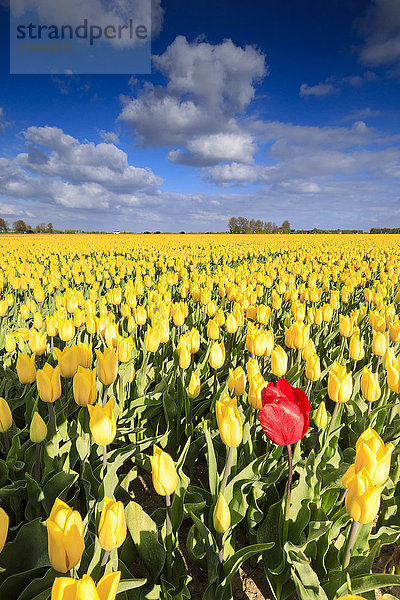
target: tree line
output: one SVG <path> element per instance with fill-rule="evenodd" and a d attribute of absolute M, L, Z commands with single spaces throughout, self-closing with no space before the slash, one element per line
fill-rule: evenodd
<path fill-rule="evenodd" d="M 238 233 L 242 234 L 251 233 L 262 233 L 266 234 L 279 233 L 290 233 L 291 228 L 288 220 L 285 220 L 280 227 L 274 222 L 268 221 L 263 221 L 259 219 L 248 219 L 244 217 L 231 217 L 228 222 L 230 233 Z"/>
<path fill-rule="evenodd" d="M 13 231 L 15 233 L 23 233 L 26 231 L 33 231 L 37 233 L 51 233 L 55 232 L 52 222 L 46 223 L 42 222 L 36 225 L 33 229 L 31 225 L 26 224 L 23 220 L 19 219 L 13 222 L 12 227 L 10 227 L 8 223 L 4 218 L 0 218 L 0 232 L 4 233 L 9 231 Z"/>

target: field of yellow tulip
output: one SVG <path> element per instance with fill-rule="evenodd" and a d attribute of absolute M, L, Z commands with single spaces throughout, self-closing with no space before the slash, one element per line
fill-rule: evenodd
<path fill-rule="evenodd" d="M 391 586 L 400 586 L 400 236 L 200 235 L 55 235 L 19 236 L 9 234 L 0 237 L 0 600 L 230 600 L 236 598 L 231 584 L 243 564 L 261 571 L 270 600 L 337 600 L 345 598 L 375 599 L 375 589 L 386 588 L 385 599 L 396 598 Z M 382 574 L 373 567 L 383 546 L 392 553 Z"/>

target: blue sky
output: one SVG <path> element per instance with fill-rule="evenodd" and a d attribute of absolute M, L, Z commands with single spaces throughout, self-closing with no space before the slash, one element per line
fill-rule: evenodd
<path fill-rule="evenodd" d="M 9 10 L 0 2 L 0 215 L 11 223 L 20 217 L 30 224 L 51 221 L 58 228 L 185 231 L 225 231 L 231 215 L 281 222 L 287 218 L 295 228 L 362 228 L 400 226 L 400 0 L 264 1 L 153 0 L 155 34 L 152 40 L 153 67 L 151 75 L 9 75 Z"/>

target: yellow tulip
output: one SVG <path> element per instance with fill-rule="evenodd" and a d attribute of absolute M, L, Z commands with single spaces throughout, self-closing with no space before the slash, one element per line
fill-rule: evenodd
<path fill-rule="evenodd" d="M 115 416 L 113 409 L 113 399 L 112 396 L 103 408 L 99 404 L 93 405 L 88 404 L 87 407 L 90 415 L 89 426 L 94 441 L 97 445 L 104 446 L 111 444 L 115 437 L 117 429 Z"/>
<path fill-rule="evenodd" d="M 127 532 L 126 520 L 125 518 L 124 507 L 121 501 L 115 501 L 107 497 L 105 497 L 101 514 L 98 533 L 99 541 L 102 548 L 108 552 L 120 547 L 125 540 Z"/>
<path fill-rule="evenodd" d="M 387 371 L 389 366 L 395 359 L 395 354 L 393 348 L 387 346 L 387 348 L 383 358 L 383 365 L 385 370 Z"/>
<path fill-rule="evenodd" d="M 58 326 L 58 333 L 61 340 L 66 342 L 72 340 L 75 334 L 75 328 L 74 324 L 71 320 L 65 319 L 59 319 Z"/>
<path fill-rule="evenodd" d="M 233 370 L 229 368 L 229 378 L 228 387 L 230 392 L 234 391 L 234 396 L 239 396 L 243 394 L 245 390 L 246 384 L 246 375 L 242 367 L 238 366 Z"/>
<path fill-rule="evenodd" d="M 375 487 L 367 470 L 363 467 L 360 472 L 353 474 L 355 475 L 347 480 L 348 491 L 346 497 L 345 503 L 347 511 L 354 521 L 364 524 L 369 524 L 375 519 L 379 511 L 382 487 Z"/>
<path fill-rule="evenodd" d="M 189 333 L 190 333 L 189 337 L 191 346 L 190 349 L 191 354 L 194 354 L 198 352 L 200 347 L 200 336 L 199 332 L 196 328 L 192 328 Z"/>
<path fill-rule="evenodd" d="M 51 337 L 57 336 L 58 332 L 58 320 L 57 316 L 53 315 L 52 316 L 46 317 L 46 327 L 47 335 Z"/>
<path fill-rule="evenodd" d="M 256 373 L 260 373 L 260 369 L 257 358 L 251 359 L 251 357 L 248 361 L 247 366 L 247 375 L 248 379 L 249 379 L 255 375 Z"/>
<path fill-rule="evenodd" d="M 132 354 L 134 347 L 134 342 L 132 337 L 124 338 L 120 336 L 117 343 L 117 350 L 118 360 L 123 363 L 127 362 L 132 358 Z"/>
<path fill-rule="evenodd" d="M 0 433 L 4 433 L 11 427 L 12 423 L 12 414 L 9 406 L 7 402 L 4 398 L 0 397 Z"/>
<path fill-rule="evenodd" d="M 271 369 L 273 374 L 278 377 L 282 377 L 286 373 L 287 369 L 288 357 L 285 351 L 282 347 L 278 345 L 272 350 L 271 355 Z"/>
<path fill-rule="evenodd" d="M 76 349 L 78 365 L 83 367 L 88 368 L 92 366 L 93 357 L 92 352 L 92 344 L 87 344 L 80 341 L 75 347 Z"/>
<path fill-rule="evenodd" d="M 103 353 L 99 350 L 96 349 L 96 353 L 98 361 L 98 375 L 99 379 L 103 385 L 111 385 L 115 380 L 117 376 L 118 370 L 118 358 L 116 352 L 111 348 L 105 348 Z"/>
<path fill-rule="evenodd" d="M 400 357 L 398 357 L 389 364 L 387 370 L 387 382 L 389 389 L 396 394 L 400 394 Z"/>
<path fill-rule="evenodd" d="M 190 381 L 188 387 L 188 394 L 189 398 L 194 399 L 196 399 L 200 393 L 201 385 L 200 378 L 199 374 L 193 371 L 191 375 Z"/>
<path fill-rule="evenodd" d="M 369 402 L 373 402 L 379 399 L 381 394 L 381 390 L 379 384 L 379 376 L 378 372 L 373 372 L 366 367 L 364 367 L 363 372 L 361 378 L 360 384 L 363 397 Z"/>
<path fill-rule="evenodd" d="M 233 334 L 237 331 L 238 327 L 237 322 L 235 316 L 231 313 L 229 313 L 226 318 L 225 324 L 227 332 L 231 334 Z"/>
<path fill-rule="evenodd" d="M 214 319 L 210 319 L 207 324 L 207 337 L 212 340 L 216 340 L 218 339 L 220 334 L 219 327 L 215 321 Z"/>
<path fill-rule="evenodd" d="M 56 401 L 61 396 L 62 388 L 61 390 L 60 369 L 59 365 L 54 368 L 47 362 L 42 369 L 37 371 L 36 377 L 37 387 L 41 400 L 48 403 Z"/>
<path fill-rule="evenodd" d="M 352 360 L 356 361 L 363 360 L 365 353 L 363 343 L 363 338 L 359 335 L 361 334 L 354 332 L 350 339 L 349 348 L 349 355 Z"/>
<path fill-rule="evenodd" d="M 345 595 L 347 596 L 342 596 L 336 600 L 366 600 L 365 598 L 357 595 Z"/>
<path fill-rule="evenodd" d="M 66 346 L 62 351 L 58 348 L 53 348 L 57 358 L 60 369 L 60 375 L 64 378 L 72 378 L 76 374 L 78 367 L 78 354 L 76 346 Z"/>
<path fill-rule="evenodd" d="M 259 410 L 262 408 L 262 404 L 261 393 L 263 389 L 267 386 L 267 382 L 264 379 L 260 373 L 256 373 L 253 377 L 249 378 L 249 388 L 248 399 L 249 403 L 254 409 Z"/>
<path fill-rule="evenodd" d="M 153 456 L 150 456 L 152 471 L 152 479 L 155 490 L 159 495 L 166 496 L 170 496 L 176 489 L 178 482 L 178 478 L 175 465 L 170 455 L 154 444 L 153 451 Z"/>
<path fill-rule="evenodd" d="M 47 434 L 47 427 L 44 421 L 40 415 L 37 411 L 35 411 L 30 425 L 30 440 L 34 443 L 40 443 L 46 438 Z"/>
<path fill-rule="evenodd" d="M 35 354 L 29 355 L 21 353 L 18 356 L 16 363 L 16 368 L 18 377 L 21 384 L 29 384 L 33 383 L 36 379 Z"/>
<path fill-rule="evenodd" d="M 58 498 L 56 498 L 49 517 L 46 522 L 48 537 L 48 551 L 50 562 L 54 569 L 59 572 L 65 573 L 75 567 L 81 559 L 83 552 L 84 546 L 83 525 L 81 516 L 78 511 L 74 511 L 65 503 Z"/>
<path fill-rule="evenodd" d="M 31 351 L 35 354 L 40 356 L 45 353 L 47 346 L 47 334 L 45 333 L 42 334 L 34 329 L 29 331 L 29 347 Z"/>
<path fill-rule="evenodd" d="M 236 397 L 232 398 L 227 394 L 224 394 L 216 403 L 216 414 L 220 435 L 222 440 L 225 445 L 231 448 L 237 447 L 241 443 L 243 435 L 243 426 L 237 406 L 237 402 Z"/>
<path fill-rule="evenodd" d="M 396 342 L 400 341 L 400 321 L 398 318 L 389 323 L 388 333 L 389 331 L 389 337 L 392 342 Z"/>
<path fill-rule="evenodd" d="M 209 362 L 212 369 L 218 369 L 222 367 L 225 361 L 225 347 L 223 342 L 220 343 L 214 342 L 211 347 L 209 358 Z"/>
<path fill-rule="evenodd" d="M 317 409 L 314 413 L 313 417 L 315 425 L 320 429 L 324 429 L 326 426 L 328 417 L 324 401 L 321 401 Z"/>
<path fill-rule="evenodd" d="M 383 485 L 387 480 L 389 476 L 391 456 L 394 449 L 393 444 L 385 445 L 378 433 L 371 428 L 367 428 L 358 439 L 356 445 L 356 457 L 354 465 L 356 474 L 364 467 L 368 472 L 374 485 L 379 486 Z"/>
<path fill-rule="evenodd" d="M 139 306 L 135 309 L 134 310 L 136 324 L 141 326 L 145 324 L 147 320 L 147 314 L 146 310 L 143 306 Z"/>
<path fill-rule="evenodd" d="M 350 398 L 353 390 L 352 374 L 346 372 L 346 367 L 341 365 L 335 361 L 330 369 L 328 377 L 328 394 L 331 400 L 341 403 L 347 402 Z"/>
<path fill-rule="evenodd" d="M 315 381 L 319 380 L 321 373 L 319 356 L 315 353 L 311 353 L 308 357 L 306 364 L 306 371 L 305 369 L 306 378 L 310 381 Z"/>
<path fill-rule="evenodd" d="M 339 331 L 341 336 L 344 337 L 349 337 L 352 335 L 353 331 L 353 323 L 350 317 L 349 316 L 339 315 Z"/>
<path fill-rule="evenodd" d="M 11 334 L 10 333 L 6 333 L 5 338 L 5 348 L 6 352 L 10 353 L 10 354 L 14 352 L 16 348 L 16 341 L 15 337 Z"/>
<path fill-rule="evenodd" d="M 82 407 L 86 407 L 90 404 L 94 404 L 97 398 L 96 379 L 96 369 L 91 370 L 80 366 L 79 367 L 73 379 L 73 391 L 74 399 L 77 405 Z"/>
<path fill-rule="evenodd" d="M 387 346 L 387 339 L 385 335 L 381 332 L 373 330 L 373 336 L 372 351 L 376 356 L 380 356 L 380 357 L 384 356 Z"/>
<path fill-rule="evenodd" d="M 104 575 L 100 580 L 97 587 L 90 576 L 85 574 L 82 579 L 75 579 L 68 577 L 63 577 L 55 578 L 52 588 L 51 600 L 115 600 L 120 579 L 121 573 L 118 571 Z"/>
<path fill-rule="evenodd" d="M 160 331 L 156 324 L 153 328 L 148 325 L 145 337 L 145 347 L 147 352 L 156 352 L 160 344 Z"/>
<path fill-rule="evenodd" d="M 1 553 L 4 547 L 8 532 L 9 524 L 9 518 L 6 512 L 0 507 L 0 553 Z"/>
<path fill-rule="evenodd" d="M 213 513 L 213 525 L 216 532 L 221 534 L 225 533 L 229 529 L 231 521 L 230 512 L 228 504 L 223 494 L 220 493 L 216 504 Z"/>

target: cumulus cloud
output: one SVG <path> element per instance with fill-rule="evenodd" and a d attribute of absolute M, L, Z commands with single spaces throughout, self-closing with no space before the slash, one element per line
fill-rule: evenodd
<path fill-rule="evenodd" d="M 364 39 L 364 43 L 360 49 L 359 59 L 362 64 L 370 66 L 392 66 L 399 67 L 400 61 L 400 0 L 372 0 L 364 18 L 358 24 L 358 28 L 360 33 Z"/>
<path fill-rule="evenodd" d="M 382 114 L 380 110 L 375 109 L 371 109 L 370 107 L 359 109 L 355 109 L 348 114 L 343 117 L 342 120 L 343 122 L 350 121 L 357 121 L 372 118 L 378 117 Z"/>
<path fill-rule="evenodd" d="M 29 127 L 24 133 L 26 141 L 27 151 L 19 154 L 12 160 L 0 159 L 0 193 L 6 197 L 58 205 L 71 208 L 80 208 L 93 210 L 106 210 L 117 203 L 131 205 L 137 203 L 137 198 L 144 194 L 155 194 L 162 180 L 149 169 L 138 168 L 129 164 L 127 154 L 111 143 L 105 143 L 79 142 L 76 138 L 64 133 L 60 128 L 45 126 L 47 127 Z"/>
<path fill-rule="evenodd" d="M 214 45 L 198 39 L 190 43 L 182 36 L 178 36 L 162 55 L 152 57 L 154 66 L 165 77 L 166 85 L 156 86 L 147 82 L 133 98 L 122 98 L 124 105 L 119 118 L 130 128 L 140 146 L 179 146 L 168 154 L 172 161 L 195 165 L 204 164 L 208 159 L 211 166 L 218 160 L 230 160 L 240 155 L 244 156 L 246 161 L 252 160 L 248 153 L 256 149 L 253 141 L 241 129 L 238 119 L 245 111 L 255 95 L 255 86 L 267 73 L 264 54 L 252 46 L 238 47 L 230 39 Z M 224 141 L 228 143 L 224 149 Z"/>

